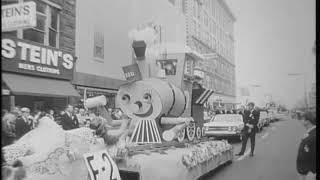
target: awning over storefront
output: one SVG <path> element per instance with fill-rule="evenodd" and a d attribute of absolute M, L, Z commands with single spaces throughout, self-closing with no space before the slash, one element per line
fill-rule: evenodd
<path fill-rule="evenodd" d="M 23 75 L 4 73 L 2 73 L 2 79 L 8 87 L 13 95 L 22 95 L 39 96 L 62 97 L 70 97 L 68 96 L 77 97 L 81 97 L 78 93 L 73 87 L 69 81 L 60 80 L 52 79 L 37 77 Z"/>

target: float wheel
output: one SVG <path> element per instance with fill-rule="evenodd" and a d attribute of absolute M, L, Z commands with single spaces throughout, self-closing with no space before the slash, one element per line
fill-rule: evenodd
<path fill-rule="evenodd" d="M 186 131 L 187 137 L 189 141 L 193 141 L 196 133 L 196 130 L 195 123 L 191 123 L 186 127 Z"/>
<path fill-rule="evenodd" d="M 202 134 L 201 129 L 202 128 L 198 127 L 196 129 L 196 138 L 199 139 L 200 139 Z"/>
<path fill-rule="evenodd" d="M 177 138 L 178 142 L 183 142 L 183 141 L 185 138 L 185 132 L 186 134 L 185 129 L 182 129 L 182 130 L 178 132 Z"/>
<path fill-rule="evenodd" d="M 205 137 L 205 127 L 203 125 L 202 130 L 202 137 Z"/>

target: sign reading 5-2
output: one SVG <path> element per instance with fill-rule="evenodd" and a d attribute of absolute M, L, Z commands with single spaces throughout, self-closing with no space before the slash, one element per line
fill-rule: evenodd
<path fill-rule="evenodd" d="M 83 155 L 84 157 L 85 162 L 91 178 L 91 180 L 120 180 L 120 176 L 118 168 L 106 150 L 96 152 L 92 153 L 87 153 Z"/>

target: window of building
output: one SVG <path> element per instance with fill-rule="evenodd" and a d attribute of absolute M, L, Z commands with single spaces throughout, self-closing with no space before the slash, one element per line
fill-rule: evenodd
<path fill-rule="evenodd" d="M 198 21 L 197 32 L 197 38 L 200 39 L 201 37 L 200 38 L 201 34 L 201 27 L 199 22 Z"/>
<path fill-rule="evenodd" d="M 197 17 L 200 21 L 201 15 L 201 7 L 198 3 L 197 1 L 196 5 L 197 3 Z"/>
<path fill-rule="evenodd" d="M 191 23 L 191 33 L 192 35 L 196 35 L 196 31 L 197 25 L 195 20 L 192 20 Z"/>
<path fill-rule="evenodd" d="M 204 23 L 207 28 L 209 26 L 208 21 L 208 14 L 206 13 L 204 13 Z"/>
<path fill-rule="evenodd" d="M 55 7 L 52 6 L 55 4 L 48 4 L 42 1 L 33 1 L 36 3 L 37 17 L 37 27 L 21 30 L 13 31 L 5 33 L 3 34 L 10 34 L 18 37 L 24 39 L 50 46 L 54 47 L 58 47 L 59 43 L 59 11 L 60 10 Z M 16 3 L 20 2 L 19 3 L 31 1 L 32 0 L 26 0 L 8 1 L 4 0 L 6 1 L 2 1 L 2 3 L 9 4 Z M 58 5 L 55 6 L 59 7 Z"/>
<path fill-rule="evenodd" d="M 94 36 L 94 57 L 101 59 L 104 59 L 104 34 L 101 29 L 95 29 Z"/>

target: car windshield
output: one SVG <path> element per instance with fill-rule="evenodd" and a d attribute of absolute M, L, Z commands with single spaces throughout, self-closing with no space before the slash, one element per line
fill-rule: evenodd
<path fill-rule="evenodd" d="M 223 122 L 238 121 L 242 121 L 242 116 L 240 115 L 217 115 L 210 121 L 217 122 Z"/>

